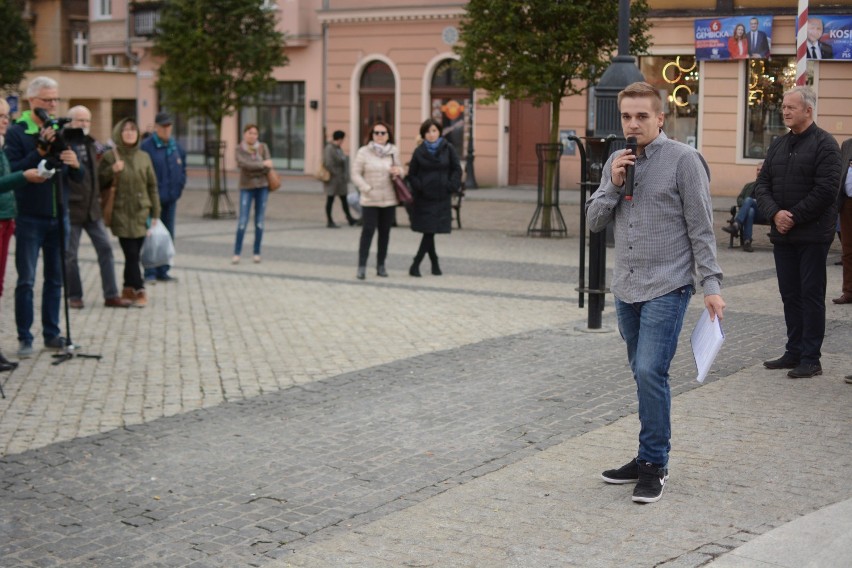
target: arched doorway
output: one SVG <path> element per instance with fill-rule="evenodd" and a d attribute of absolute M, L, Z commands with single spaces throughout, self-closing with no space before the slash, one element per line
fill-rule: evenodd
<path fill-rule="evenodd" d="M 443 125 L 443 137 L 453 144 L 460 156 L 465 154 L 465 143 L 471 127 L 467 122 L 468 111 L 471 100 L 471 88 L 465 85 L 457 66 L 457 60 L 448 59 L 441 62 L 435 69 L 432 79 L 430 93 L 431 117 Z"/>
<path fill-rule="evenodd" d="M 365 67 L 361 77 L 359 93 L 360 101 L 360 114 L 359 145 L 369 138 L 369 128 L 377 121 L 383 121 L 394 127 L 394 108 L 395 82 L 393 74 L 390 68 L 385 62 L 375 61 Z"/>

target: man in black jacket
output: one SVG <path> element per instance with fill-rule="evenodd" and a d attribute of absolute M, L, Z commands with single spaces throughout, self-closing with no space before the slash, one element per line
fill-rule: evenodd
<path fill-rule="evenodd" d="M 788 338 L 785 352 L 780 358 L 763 362 L 767 369 L 791 369 L 788 373 L 789 378 L 806 378 L 822 374 L 820 359 L 825 327 L 826 259 L 834 235 L 837 215 L 836 203 L 840 174 L 840 150 L 835 138 L 814 124 L 813 116 L 817 97 L 810 87 L 798 86 L 784 94 L 782 106 L 783 121 L 791 131 L 776 139 L 769 148 L 755 187 L 755 194 L 760 210 L 772 222 L 770 236 L 773 246 L 779 289 L 783 303 Z"/>
<path fill-rule="evenodd" d="M 82 231 L 85 230 L 94 245 L 100 270 L 102 286 L 106 307 L 129 307 L 131 302 L 120 297 L 115 277 L 113 253 L 108 233 L 103 221 L 103 216 L 100 203 L 100 190 L 96 167 L 98 152 L 95 141 L 89 134 L 91 123 L 91 112 L 85 106 L 75 106 L 67 112 L 72 121 L 68 126 L 82 129 L 85 135 L 85 141 L 73 147 L 79 157 L 84 175 L 83 180 L 79 182 L 71 180 L 68 185 L 68 207 L 70 223 L 70 234 L 65 253 L 65 264 L 70 308 L 80 309 L 84 307 L 83 292 L 78 263 L 78 252 Z"/>

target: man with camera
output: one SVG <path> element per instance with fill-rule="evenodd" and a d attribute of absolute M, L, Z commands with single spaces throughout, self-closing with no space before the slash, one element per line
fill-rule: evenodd
<path fill-rule="evenodd" d="M 18 213 L 16 221 L 16 265 L 18 277 L 15 293 L 15 313 L 19 344 L 18 357 L 29 358 L 33 352 L 33 336 L 30 330 L 34 318 L 33 293 L 39 250 L 43 252 L 42 330 L 45 347 L 59 349 L 66 347 L 66 339 L 60 335 L 59 319 L 62 290 L 62 268 L 61 233 L 64 229 L 64 221 L 60 215 L 63 183 L 69 179 L 79 183 L 84 177 L 77 155 L 64 141 L 59 123 L 51 118 L 59 103 L 57 82 L 47 77 L 37 77 L 29 83 L 26 93 L 30 110 L 25 112 L 7 132 L 5 150 L 13 171 L 37 168 L 42 161 L 47 162 L 41 171 L 55 169 L 55 175 L 41 183 L 30 183 L 15 191 Z"/>
<path fill-rule="evenodd" d="M 65 261 L 69 303 L 71 308 L 80 309 L 84 307 L 83 292 L 78 263 L 78 252 L 81 234 L 85 230 L 94 245 L 99 266 L 105 307 L 126 308 L 131 305 L 131 301 L 120 297 L 115 276 L 112 246 L 104 223 L 100 200 L 100 188 L 96 167 L 98 152 L 95 141 L 89 134 L 92 114 L 86 106 L 76 106 L 68 110 L 70 121 L 69 127 L 81 129 L 84 137 L 72 145 L 81 161 L 84 176 L 81 182 L 70 181 L 68 195 L 68 208 L 70 224 L 70 237 L 66 245 Z"/>

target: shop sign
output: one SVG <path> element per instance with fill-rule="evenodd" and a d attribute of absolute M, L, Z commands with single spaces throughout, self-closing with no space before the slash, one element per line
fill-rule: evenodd
<path fill-rule="evenodd" d="M 734 17 L 695 20 L 694 24 L 695 38 L 695 54 L 697 60 L 708 60 L 719 61 L 743 59 L 764 59 L 770 57 L 773 20 L 772 16 L 738 16 Z"/>
<path fill-rule="evenodd" d="M 807 58 L 814 58 L 814 54 L 818 59 L 852 61 L 852 16 L 823 15 L 809 14 L 807 26 Z M 819 55 L 815 54 L 818 49 Z"/>

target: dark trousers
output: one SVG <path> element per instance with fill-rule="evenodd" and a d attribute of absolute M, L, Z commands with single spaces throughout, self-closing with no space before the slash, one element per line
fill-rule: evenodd
<path fill-rule="evenodd" d="M 119 238 L 119 242 L 125 257 L 124 278 L 123 287 L 138 290 L 144 289 L 144 280 L 142 274 L 140 258 L 140 254 L 145 238 Z"/>
<path fill-rule="evenodd" d="M 840 223 L 842 254 L 842 293 L 848 297 L 852 297 L 852 198 L 847 197 L 840 212 Z"/>
<path fill-rule="evenodd" d="M 350 212 L 346 195 L 339 195 L 340 202 L 348 223 L 355 222 Z M 329 222 L 333 222 L 332 215 L 332 209 L 335 195 L 328 195 L 326 200 L 325 211 Z"/>
<path fill-rule="evenodd" d="M 774 244 L 774 255 L 780 294 L 783 302 L 788 341 L 785 348 L 789 354 L 803 363 L 819 364 L 821 356 L 821 346 L 824 338 L 825 328 L 826 261 L 830 243 L 799 244 L 798 245 Z"/>
<path fill-rule="evenodd" d="M 414 263 L 418 265 L 427 254 L 433 264 L 437 262 L 437 256 L 435 246 L 435 233 L 423 233 L 423 234 L 419 248 L 414 259 Z"/>
<path fill-rule="evenodd" d="M 362 219 L 363 223 L 360 241 L 358 263 L 359 266 L 366 266 L 369 253 L 374 233 L 378 230 L 378 242 L 377 265 L 384 265 L 386 259 L 390 230 L 395 218 L 395 207 L 365 207 L 362 207 Z"/>

